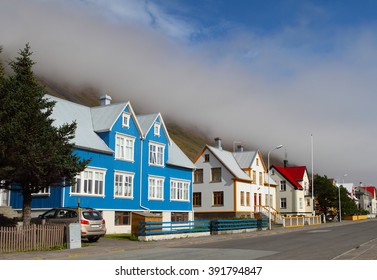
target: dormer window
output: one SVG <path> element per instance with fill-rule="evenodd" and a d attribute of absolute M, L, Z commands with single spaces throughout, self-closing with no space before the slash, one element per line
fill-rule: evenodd
<path fill-rule="evenodd" d="M 155 123 L 154 126 L 154 135 L 156 136 L 160 136 L 160 134 L 161 124 L 157 123 Z"/>
<path fill-rule="evenodd" d="M 130 124 L 130 114 L 128 113 L 123 113 L 122 116 L 122 126 L 125 127 L 129 128 Z"/>

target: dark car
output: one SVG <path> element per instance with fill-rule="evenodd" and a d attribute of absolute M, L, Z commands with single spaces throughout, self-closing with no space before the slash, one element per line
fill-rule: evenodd
<path fill-rule="evenodd" d="M 104 236 L 106 232 L 106 225 L 101 213 L 97 210 L 90 208 L 80 208 L 80 221 L 79 220 L 79 208 L 69 208 L 63 207 L 61 208 L 54 208 L 45 212 L 37 217 L 32 219 L 32 222 L 39 224 L 44 223 L 62 223 L 67 224 L 72 223 L 76 223 L 80 222 L 81 228 L 81 234 L 82 238 L 87 238 L 89 242 L 93 242 L 97 241 L 100 237 Z"/>

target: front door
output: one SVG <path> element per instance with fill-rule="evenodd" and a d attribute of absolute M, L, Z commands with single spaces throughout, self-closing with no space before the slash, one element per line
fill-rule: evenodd
<path fill-rule="evenodd" d="M 2 190 L 1 188 L 0 193 L 0 206 L 9 206 L 9 191 L 7 190 Z"/>

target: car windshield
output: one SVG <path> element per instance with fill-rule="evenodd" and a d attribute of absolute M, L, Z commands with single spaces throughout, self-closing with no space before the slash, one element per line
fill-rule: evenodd
<path fill-rule="evenodd" d="M 102 217 L 100 213 L 95 211 L 83 211 L 82 214 L 85 219 L 90 220 L 102 220 Z"/>

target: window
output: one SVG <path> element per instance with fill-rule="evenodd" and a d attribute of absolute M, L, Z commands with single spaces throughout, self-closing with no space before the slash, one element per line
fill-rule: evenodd
<path fill-rule="evenodd" d="M 171 180 L 170 185 L 170 199 L 172 200 L 185 201 L 189 201 L 189 189 L 190 185 L 189 181 Z"/>
<path fill-rule="evenodd" d="M 129 173 L 117 172 L 116 172 L 114 176 L 114 196 L 117 197 L 129 198 L 133 198 L 133 188 L 134 174 Z"/>
<path fill-rule="evenodd" d="M 193 195 L 193 205 L 194 207 L 198 207 L 202 206 L 202 193 L 200 192 L 194 192 Z"/>
<path fill-rule="evenodd" d="M 50 195 L 50 187 L 46 187 L 42 189 L 37 193 L 32 193 L 33 196 L 46 196 Z"/>
<path fill-rule="evenodd" d="M 203 169 L 197 169 L 196 171 L 195 169 L 194 176 L 194 183 L 203 183 Z"/>
<path fill-rule="evenodd" d="M 151 177 L 151 175 L 148 179 L 148 199 L 155 200 L 163 200 L 163 197 L 164 179 L 159 177 Z"/>
<path fill-rule="evenodd" d="M 76 182 L 71 188 L 71 194 L 80 194 L 89 195 L 102 196 L 104 195 L 105 181 L 105 175 L 106 171 L 99 169 L 88 168 L 76 176 Z"/>
<path fill-rule="evenodd" d="M 281 198 L 280 201 L 280 208 L 282 209 L 286 209 L 287 207 L 287 203 L 286 198 Z"/>
<path fill-rule="evenodd" d="M 205 154 L 204 158 L 205 156 L 205 162 L 209 162 L 210 160 L 210 155 L 209 154 Z"/>
<path fill-rule="evenodd" d="M 213 206 L 223 206 L 224 204 L 224 195 L 223 191 L 215 191 L 217 192 L 213 192 Z"/>
<path fill-rule="evenodd" d="M 134 144 L 135 138 L 124 135 L 117 134 L 116 136 L 115 153 L 115 158 L 118 159 L 122 160 L 133 161 L 134 159 Z"/>
<path fill-rule="evenodd" d="M 303 198 L 299 198 L 299 209 L 303 209 Z"/>
<path fill-rule="evenodd" d="M 154 135 L 156 136 L 160 136 L 161 124 L 159 123 L 155 123 L 154 126 Z"/>
<path fill-rule="evenodd" d="M 149 143 L 149 164 L 151 165 L 160 166 L 164 166 L 164 151 L 165 147 L 162 145 L 155 143 Z"/>
<path fill-rule="evenodd" d="M 250 192 L 246 192 L 246 205 L 249 206 L 251 205 L 251 201 Z"/>
<path fill-rule="evenodd" d="M 188 221 L 188 213 L 186 212 L 172 212 L 171 215 L 171 222 L 175 222 Z"/>
<path fill-rule="evenodd" d="M 261 172 L 259 172 L 259 185 L 262 185 L 262 187 L 264 183 L 263 180 L 263 173 Z"/>
<path fill-rule="evenodd" d="M 253 171 L 253 183 L 256 184 L 257 183 L 256 178 L 256 171 Z"/>
<path fill-rule="evenodd" d="M 122 126 L 125 127 L 129 128 L 130 124 L 130 115 L 129 113 L 125 113 L 125 111 L 122 115 Z"/>
<path fill-rule="evenodd" d="M 131 223 L 131 212 L 123 211 L 115 211 L 115 226 L 130 225 Z"/>
<path fill-rule="evenodd" d="M 240 193 L 240 204 L 241 206 L 245 206 L 245 193 L 246 192 L 242 191 Z"/>
<path fill-rule="evenodd" d="M 211 170 L 211 174 L 212 182 L 221 182 L 221 168 L 212 168 Z"/>
<path fill-rule="evenodd" d="M 286 181 L 280 181 L 280 191 L 286 191 Z"/>
<path fill-rule="evenodd" d="M 306 206 L 310 206 L 311 204 L 311 200 L 312 199 L 308 198 L 306 200 Z"/>
<path fill-rule="evenodd" d="M 256 161 L 256 165 L 259 166 L 259 159 L 257 157 Z"/>

